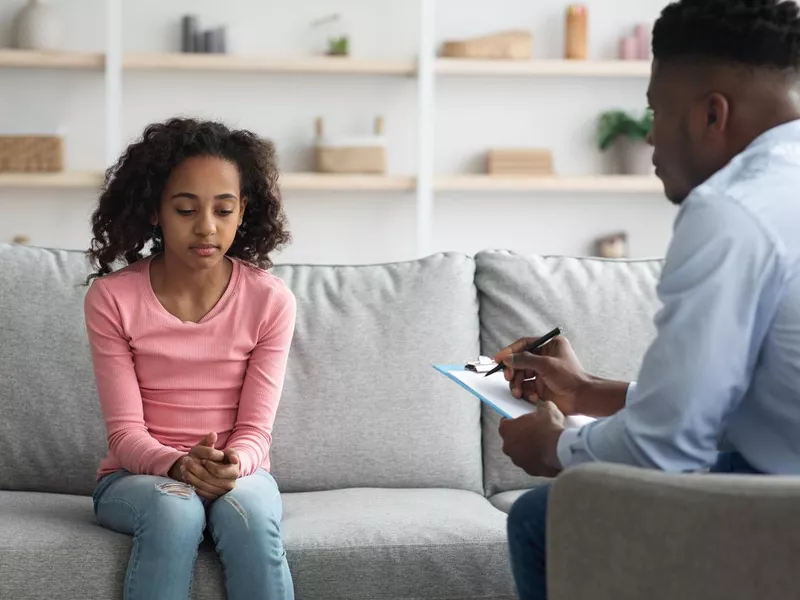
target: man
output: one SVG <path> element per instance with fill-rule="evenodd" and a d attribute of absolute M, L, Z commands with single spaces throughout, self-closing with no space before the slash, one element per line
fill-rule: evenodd
<path fill-rule="evenodd" d="M 584 462 L 606 461 L 676 472 L 711 471 L 733 473 L 800 474 L 800 96 L 800 20 L 796 3 L 776 0 L 681 0 L 665 8 L 653 31 L 654 60 L 648 98 L 655 117 L 651 139 L 657 171 L 669 199 L 680 207 L 658 291 L 663 307 L 656 319 L 657 336 L 644 358 L 637 384 L 605 381 L 586 375 L 566 339 L 555 340 L 538 355 L 520 354 L 524 339 L 498 354 L 497 360 L 504 362 L 514 395 L 542 402 L 535 414 L 500 424 L 505 451 L 515 463 L 533 475 L 550 475 Z M 545 599 L 545 530 L 548 487 L 529 492 L 513 506 L 508 522 L 512 566 L 521 599 Z M 581 429 L 563 430 L 564 415 L 577 413 L 605 417 Z M 734 451 L 719 453 L 720 439 Z"/>

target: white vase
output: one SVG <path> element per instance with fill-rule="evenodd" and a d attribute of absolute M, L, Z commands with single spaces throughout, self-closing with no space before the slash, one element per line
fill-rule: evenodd
<path fill-rule="evenodd" d="M 28 4 L 18 13 L 14 20 L 13 31 L 14 46 L 19 49 L 36 50 L 56 50 L 60 49 L 63 37 L 63 27 L 52 7 L 44 0 L 29 0 Z"/>
<path fill-rule="evenodd" d="M 623 175 L 653 175 L 655 172 L 655 168 L 652 163 L 653 157 L 653 147 L 643 141 L 635 140 L 623 136 L 618 138 L 614 143 L 613 152 L 615 156 L 616 168 L 617 173 Z"/>

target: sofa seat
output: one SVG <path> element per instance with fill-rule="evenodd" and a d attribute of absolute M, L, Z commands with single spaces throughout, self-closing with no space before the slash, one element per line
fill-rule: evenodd
<path fill-rule="evenodd" d="M 506 516 L 480 495 L 466 491 L 439 489 L 361 489 L 284 494 L 283 532 L 298 599 L 398 599 L 514 598 L 509 572 L 505 528 Z M 25 492 L 0 492 L 0 572 L 5 573 L 0 583 L 0 598 L 79 598 L 102 600 L 121 597 L 121 589 L 131 544 L 130 537 L 105 530 L 95 524 L 89 497 Z M 224 599 L 221 568 L 210 544 L 204 544 L 198 558 L 193 596 L 197 600 Z"/>
<path fill-rule="evenodd" d="M 523 490 L 518 490 L 503 492 L 490 497 L 489 500 L 493 506 L 504 513 L 508 514 L 510 511 L 513 505 L 521 496 L 530 491 L 528 488 Z M 550 484 L 550 480 L 542 478 L 543 482 L 542 485 Z"/>

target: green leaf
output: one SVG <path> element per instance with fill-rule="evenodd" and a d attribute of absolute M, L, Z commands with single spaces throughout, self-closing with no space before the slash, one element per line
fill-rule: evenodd
<path fill-rule="evenodd" d="M 652 112 L 648 110 L 640 120 L 621 110 L 613 110 L 601 114 L 598 123 L 597 135 L 600 150 L 605 151 L 620 137 L 626 137 L 637 140 L 645 140 L 652 128 Z"/>

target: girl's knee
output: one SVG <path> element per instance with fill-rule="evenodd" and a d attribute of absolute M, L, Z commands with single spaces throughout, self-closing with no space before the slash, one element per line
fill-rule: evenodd
<path fill-rule="evenodd" d="M 217 499 L 211 507 L 210 516 L 212 520 L 224 521 L 230 527 L 242 526 L 245 530 L 279 531 L 282 511 L 279 494 L 275 499 L 264 498 L 248 493 L 244 493 L 234 490 Z"/>
<path fill-rule="evenodd" d="M 161 480 L 154 485 L 153 501 L 150 507 L 140 517 L 142 523 L 159 529 L 170 535 L 192 539 L 200 537 L 205 527 L 205 512 L 202 502 L 192 487 L 182 483 Z"/>

